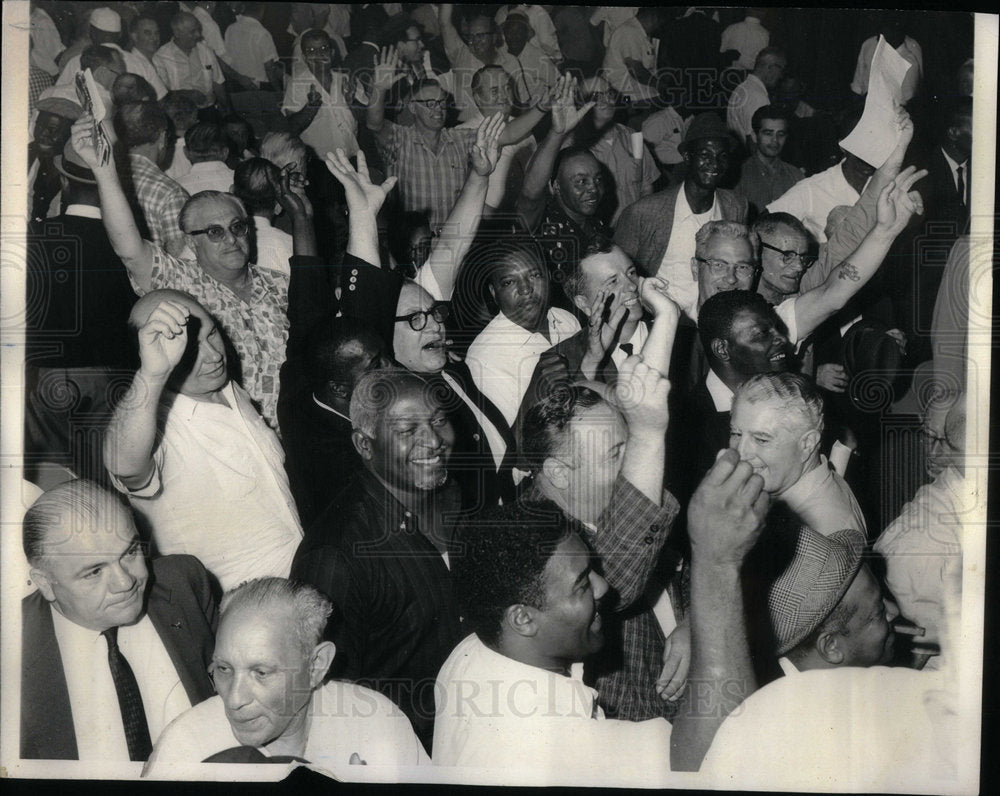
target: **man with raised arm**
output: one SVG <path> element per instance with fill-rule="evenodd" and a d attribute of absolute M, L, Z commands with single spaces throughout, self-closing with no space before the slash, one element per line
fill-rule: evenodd
<path fill-rule="evenodd" d="M 249 578 L 267 575 L 286 576 L 302 534 L 283 464 L 283 454 L 277 438 L 250 403 L 247 393 L 230 380 L 222 331 L 194 297 L 176 290 L 159 290 L 147 294 L 134 306 L 129 325 L 137 329 L 141 364 L 125 397 L 119 402 L 104 439 L 104 461 L 114 484 L 149 522 L 157 546 L 162 553 L 185 553 L 197 556 L 227 589 Z"/>

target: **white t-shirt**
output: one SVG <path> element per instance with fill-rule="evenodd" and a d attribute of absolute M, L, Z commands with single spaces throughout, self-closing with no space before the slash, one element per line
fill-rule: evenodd
<path fill-rule="evenodd" d="M 698 284 L 691 273 L 691 259 L 695 256 L 696 246 L 695 235 L 706 222 L 723 219 L 717 196 L 713 198 L 713 204 L 709 211 L 697 214 L 692 211 L 687 201 L 683 185 L 678 192 L 675 205 L 673 223 L 668 244 L 656 275 L 668 281 L 668 294 L 689 317 L 696 320 L 699 294 Z"/>
<path fill-rule="evenodd" d="M 847 181 L 843 174 L 842 161 L 822 172 L 803 179 L 767 206 L 767 212 L 786 212 L 800 219 L 812 235 L 821 243 L 826 242 L 825 230 L 829 213 L 835 207 L 840 205 L 853 206 L 861 196 Z"/>

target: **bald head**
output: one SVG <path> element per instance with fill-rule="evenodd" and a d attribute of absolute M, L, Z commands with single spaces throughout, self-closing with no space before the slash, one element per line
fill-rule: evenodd
<path fill-rule="evenodd" d="M 161 303 L 167 300 L 177 302 L 188 308 L 192 315 L 197 316 L 204 323 L 214 323 L 208 313 L 193 296 L 188 293 L 173 289 L 159 289 L 147 293 L 137 301 L 130 312 L 129 321 L 129 327 L 138 330 L 144 325 L 155 308 Z"/>

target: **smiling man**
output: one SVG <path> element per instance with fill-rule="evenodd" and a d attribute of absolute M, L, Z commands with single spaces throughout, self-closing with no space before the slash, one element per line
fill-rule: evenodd
<path fill-rule="evenodd" d="M 332 643 L 321 638 L 333 608 L 331 602 L 310 586 L 278 578 L 261 578 L 243 584 L 223 596 L 218 632 L 210 670 L 218 694 L 182 715 L 165 730 L 144 772 L 147 776 L 170 777 L 173 765 L 203 762 L 304 762 L 338 778 L 350 778 L 349 765 L 411 766 L 430 762 L 407 721 L 387 698 L 364 687 L 341 681 L 322 683 L 337 651 Z"/>
<path fill-rule="evenodd" d="M 137 329 L 141 364 L 124 399 L 120 401 L 104 438 L 104 461 L 116 487 L 125 494 L 150 525 L 158 549 L 165 553 L 187 553 L 197 556 L 227 589 L 249 578 L 270 575 L 286 576 L 302 534 L 283 464 L 283 454 L 277 438 L 250 403 L 247 393 L 229 379 L 224 335 L 209 314 L 188 294 L 170 289 L 148 293 L 133 308 L 129 325 Z"/>
<path fill-rule="evenodd" d="M 696 253 L 696 235 L 706 222 L 723 220 L 744 223 L 747 213 L 747 200 L 717 186 L 728 170 L 733 141 L 725 125 L 715 113 L 707 112 L 693 118 L 679 149 L 688 168 L 683 183 L 639 200 L 623 211 L 615 232 L 615 241 L 632 259 L 644 275 L 657 275 L 669 281 L 671 298 L 690 316 L 699 297 L 697 279 L 691 272 L 691 262 Z"/>
<path fill-rule="evenodd" d="M 350 403 L 353 443 L 364 465 L 355 478 L 310 527 L 292 566 L 292 576 L 311 584 L 332 600 L 342 618 L 330 635 L 345 655 L 335 674 L 379 691 L 400 705 L 427 749 L 431 744 L 434 676 L 460 636 L 458 613 L 453 604 L 449 566 L 452 530 L 462 507 L 460 490 L 448 470 L 456 433 L 440 401 L 443 396 L 415 374 L 394 367 L 368 372 L 357 381 Z"/>
<path fill-rule="evenodd" d="M 166 556 L 147 564 L 132 516 L 114 495 L 91 482 L 77 479 L 47 491 L 29 509 L 23 522 L 23 547 L 31 569 L 30 578 L 39 588 L 22 601 L 22 648 L 20 754 L 21 758 L 109 761 L 145 760 L 162 729 L 179 714 L 212 695 L 212 686 L 206 674 L 218 614 L 205 569 L 191 556 Z"/>
<path fill-rule="evenodd" d="M 823 427 L 823 402 L 816 389 L 806 378 L 794 373 L 770 372 L 751 376 L 736 390 L 731 415 L 730 444 L 764 481 L 763 490 L 790 509 L 800 523 L 817 532 L 826 535 L 845 529 L 866 533 L 866 524 L 859 505 L 850 488 L 819 451 Z"/>

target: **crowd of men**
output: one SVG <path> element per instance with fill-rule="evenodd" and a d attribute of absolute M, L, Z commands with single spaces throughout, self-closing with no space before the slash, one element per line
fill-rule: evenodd
<path fill-rule="evenodd" d="M 954 768 L 955 679 L 965 513 L 970 497 L 964 459 L 972 135 L 971 52 L 951 52 L 946 93 L 925 86 L 921 48 L 890 12 L 876 14 L 839 98 L 808 95 L 786 48 L 768 29 L 780 10 L 514 5 L 157 2 L 37 3 L 31 8 L 27 371 L 24 473 L 39 494 L 22 522 L 30 589 L 23 602 L 20 757 L 134 762 L 149 777 L 187 776 L 201 762 L 304 764 L 347 780 L 364 764 L 406 779 L 426 764 L 537 772 L 553 783 L 670 784 L 672 772 L 700 770 L 729 782 L 757 763 L 760 773 L 808 772 L 835 786 L 843 775 L 942 777 Z M 839 144 L 861 115 L 878 47 L 894 49 L 906 64 L 893 111 L 871 135 L 888 142 L 875 163 Z M 710 69 L 715 111 L 677 98 L 672 74 Z M 889 409 L 918 419 L 924 445 L 882 433 Z M 77 85 L 92 78 L 96 103 L 84 102 Z"/>

